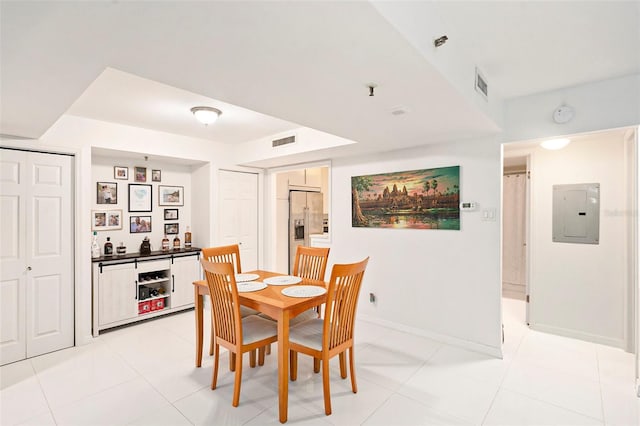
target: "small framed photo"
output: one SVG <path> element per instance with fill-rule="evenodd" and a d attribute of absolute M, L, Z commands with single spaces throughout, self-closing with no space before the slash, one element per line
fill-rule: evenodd
<path fill-rule="evenodd" d="M 152 170 L 152 182 L 161 182 L 161 170 Z"/>
<path fill-rule="evenodd" d="M 136 166 L 135 168 L 134 166 L 134 174 L 135 176 L 134 181 L 137 182 L 146 182 L 147 180 L 147 169 L 144 167 L 140 167 Z"/>
<path fill-rule="evenodd" d="M 158 186 L 159 196 L 159 206 L 184 206 L 184 186 Z"/>
<path fill-rule="evenodd" d="M 179 213 L 178 209 L 164 209 L 164 220 L 178 220 L 179 218 Z"/>
<path fill-rule="evenodd" d="M 164 224 L 164 233 L 168 235 L 171 234 L 179 234 L 179 223 L 170 223 L 168 224 Z"/>
<path fill-rule="evenodd" d="M 128 180 L 128 167 L 114 166 L 114 179 L 127 180 Z"/>
<path fill-rule="evenodd" d="M 129 212 L 152 212 L 152 185 L 144 184 L 129 184 Z"/>
<path fill-rule="evenodd" d="M 130 233 L 144 233 L 151 232 L 152 228 L 152 216 L 130 216 Z"/>
<path fill-rule="evenodd" d="M 102 231 L 117 230 L 122 229 L 122 210 L 92 210 L 92 231 Z"/>
<path fill-rule="evenodd" d="M 117 204 L 117 183 L 107 182 L 97 182 L 97 204 Z"/>

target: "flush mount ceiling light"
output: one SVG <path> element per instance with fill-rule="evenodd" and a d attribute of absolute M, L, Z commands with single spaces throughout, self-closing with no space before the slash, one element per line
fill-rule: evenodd
<path fill-rule="evenodd" d="M 555 139 L 543 141 L 540 145 L 544 148 L 550 150 L 557 150 L 561 149 L 565 147 L 570 143 L 570 139 L 566 138 L 563 138 L 559 139 Z"/>
<path fill-rule="evenodd" d="M 191 111 L 194 115 L 196 119 L 200 122 L 205 125 L 213 124 L 218 118 L 222 113 L 220 110 L 212 107 L 199 106 L 191 108 Z"/>

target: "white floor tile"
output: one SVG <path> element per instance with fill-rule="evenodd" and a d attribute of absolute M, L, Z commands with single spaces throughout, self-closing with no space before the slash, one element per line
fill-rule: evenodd
<path fill-rule="evenodd" d="M 498 384 L 493 380 L 479 380 L 466 376 L 455 370 L 440 368 L 436 365 L 427 363 L 400 388 L 398 393 L 421 402 L 439 412 L 455 416 L 476 424 L 481 422 L 488 410 L 498 390 Z"/>
<path fill-rule="evenodd" d="M 598 419 L 603 420 L 603 415 L 599 382 L 594 382 L 579 376 L 563 373 L 553 369 L 544 368 L 531 364 L 522 364 L 514 363 L 509 370 L 502 385 L 502 389 L 511 390 L 526 395 L 538 400 L 543 401 Z"/>
<path fill-rule="evenodd" d="M 368 380 L 357 378 L 358 392 L 354 394 L 352 390 L 350 376 L 343 380 L 339 374 L 332 374 L 330 385 L 332 414 L 325 419 L 335 425 L 358 425 L 365 421 L 372 411 L 372 407 L 376 407 L 383 403 L 393 392 Z M 323 395 L 322 374 L 320 373 L 306 380 L 299 380 L 289 384 L 289 407 L 296 406 L 301 406 L 318 416 L 324 416 L 325 412 Z"/>
<path fill-rule="evenodd" d="M 634 367 L 635 361 L 635 355 L 618 348 L 615 348 L 602 345 L 596 345 L 596 348 L 600 378 L 600 382 L 614 384 L 634 384 L 635 369 Z"/>
<path fill-rule="evenodd" d="M 428 361 L 427 365 L 434 370 L 438 370 L 440 373 L 472 378 L 481 381 L 486 381 L 496 386 L 500 385 L 509 365 L 507 361 L 476 352 L 471 351 L 447 345 L 443 345 Z"/>
<path fill-rule="evenodd" d="M 49 411 L 31 418 L 25 421 L 26 422 L 19 423 L 19 426 L 56 426 L 55 421 L 50 411 Z"/>
<path fill-rule="evenodd" d="M 261 397 L 255 393 L 255 386 L 252 390 L 246 389 L 248 386 L 241 387 L 240 403 L 238 407 L 232 407 L 232 396 L 233 390 L 232 385 L 227 385 L 214 390 L 206 388 L 178 401 L 173 404 L 193 425 L 242 425 L 258 415 L 269 407 L 277 404 L 277 394 L 267 403 L 254 403 Z"/>
<path fill-rule="evenodd" d="M 142 378 L 139 378 L 113 387 L 73 403 L 57 407 L 52 407 L 54 417 L 58 425 L 124 425 L 141 418 L 154 410 L 167 404 L 166 400 L 158 393 Z"/>
<path fill-rule="evenodd" d="M 420 354 L 414 354 L 412 351 L 395 349 L 374 343 L 361 346 L 356 345 L 355 351 L 356 357 L 356 366 L 357 378 L 363 378 L 391 390 L 396 390 L 412 376 L 425 362 L 424 357 Z"/>
<path fill-rule="evenodd" d="M 179 410 L 172 405 L 166 404 L 167 405 L 156 407 L 152 407 L 144 414 L 130 423 L 127 424 L 130 426 L 189 426 L 191 424 Z"/>
<path fill-rule="evenodd" d="M 398 394 L 394 394 L 377 409 L 363 424 L 367 426 L 386 426 L 390 425 L 399 426 L 432 425 L 468 425 L 473 424 L 448 414 L 439 413 L 419 402 L 410 398 Z"/>
<path fill-rule="evenodd" d="M 53 407 L 76 401 L 137 377 L 137 373 L 119 356 L 102 343 L 95 343 L 88 345 L 62 350 L 34 358 L 32 362 L 37 374 L 48 402 Z"/>
<path fill-rule="evenodd" d="M 210 387 L 212 375 L 212 359 L 209 357 L 203 358 L 202 367 L 196 368 L 193 357 L 187 357 L 179 360 L 175 360 L 167 367 L 149 371 L 141 374 L 152 386 L 170 402 L 174 402 L 199 390 L 206 387 Z M 228 368 L 227 358 L 225 356 L 223 368 Z"/>
<path fill-rule="evenodd" d="M 579 376 L 592 381 L 599 381 L 598 366 L 595 344 L 531 330 L 524 337 L 513 362 L 527 363 L 540 366 L 560 372 Z"/>
<path fill-rule="evenodd" d="M 604 409 L 605 423 L 609 426 L 635 426 L 640 425 L 640 399 L 636 395 L 635 385 L 629 383 L 623 384 L 610 384 L 604 383 L 602 386 L 602 397 Z"/>
<path fill-rule="evenodd" d="M 603 425 L 601 421 L 574 412 L 557 406 L 506 390 L 501 390 L 496 397 L 487 416 L 483 423 L 484 426 L 494 425 L 515 426 L 513 425 L 525 426 L 562 425 L 566 426 L 573 425 L 579 426 L 596 425 Z"/>
<path fill-rule="evenodd" d="M 49 407 L 39 382 L 36 376 L 30 361 L 27 360 L 0 367 L 0 378 L 2 383 L 2 387 L 0 391 L 0 424 L 5 425 L 11 425 L 20 423 L 41 415 L 49 413 Z"/>

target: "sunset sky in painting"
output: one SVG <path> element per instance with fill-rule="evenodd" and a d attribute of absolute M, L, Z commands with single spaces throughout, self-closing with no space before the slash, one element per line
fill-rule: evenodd
<path fill-rule="evenodd" d="M 364 194 L 360 194 L 360 198 L 365 198 L 369 196 L 375 197 L 383 192 L 386 186 L 391 192 L 395 183 L 400 192 L 405 185 L 410 196 L 416 193 L 420 195 L 424 192 L 424 184 L 425 180 L 431 181 L 436 178 L 438 184 L 437 191 L 443 193 L 447 192 L 447 187 L 452 193 L 454 190 L 454 185 L 459 185 L 459 166 L 448 167 L 388 173 L 372 175 L 368 175 L 372 180 L 372 184 L 369 190 Z M 432 189 L 428 193 L 433 194 Z"/>

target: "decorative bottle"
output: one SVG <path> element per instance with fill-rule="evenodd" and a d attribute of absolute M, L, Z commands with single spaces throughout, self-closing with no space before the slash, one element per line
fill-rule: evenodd
<path fill-rule="evenodd" d="M 180 244 L 181 244 L 180 239 L 177 234 L 173 240 L 173 249 L 175 250 L 179 250 L 180 248 Z"/>
<path fill-rule="evenodd" d="M 104 245 L 104 256 L 113 255 L 113 245 L 110 241 L 110 237 L 107 237 L 107 240 Z"/>
<path fill-rule="evenodd" d="M 92 258 L 99 258 L 100 256 L 100 248 L 97 239 L 97 232 L 95 231 L 94 230 L 93 235 L 91 247 L 91 254 Z"/>
<path fill-rule="evenodd" d="M 169 246 L 169 240 L 166 234 L 165 234 L 163 239 L 162 240 L 162 250 L 164 251 L 168 251 L 170 247 Z"/>
<path fill-rule="evenodd" d="M 191 249 L 192 245 L 192 235 L 190 231 L 190 227 L 188 226 L 187 225 L 184 239 L 184 248 L 187 249 Z"/>

